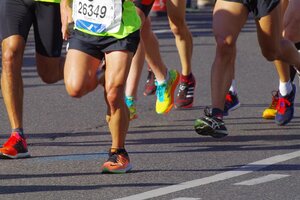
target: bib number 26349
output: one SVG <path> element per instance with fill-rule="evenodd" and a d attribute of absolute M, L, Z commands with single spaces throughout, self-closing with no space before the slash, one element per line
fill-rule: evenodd
<path fill-rule="evenodd" d="M 73 18 L 75 23 L 75 27 L 89 31 L 95 33 L 102 33 L 106 32 L 111 33 L 115 33 L 119 31 L 121 23 L 122 15 L 122 0 L 73 0 Z"/>

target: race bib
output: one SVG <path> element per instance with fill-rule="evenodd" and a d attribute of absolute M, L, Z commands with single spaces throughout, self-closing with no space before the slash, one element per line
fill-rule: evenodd
<path fill-rule="evenodd" d="M 122 17 L 122 0 L 73 0 L 73 14 L 74 24 L 76 28 L 83 29 L 97 34 L 104 33 L 117 33 L 120 29 Z"/>

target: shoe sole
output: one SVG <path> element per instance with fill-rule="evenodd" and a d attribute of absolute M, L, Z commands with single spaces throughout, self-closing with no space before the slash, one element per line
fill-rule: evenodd
<path fill-rule="evenodd" d="M 283 126 L 287 124 L 293 119 L 294 115 L 292 115 L 292 116 L 289 120 L 281 122 L 276 121 L 276 120 L 275 118 L 275 123 L 279 126 Z"/>
<path fill-rule="evenodd" d="M 193 103 L 183 106 L 178 106 L 175 104 L 174 108 L 178 110 L 184 109 L 188 109 L 193 107 Z"/>
<path fill-rule="evenodd" d="M 271 115 L 267 116 L 262 116 L 263 120 L 264 119 L 270 120 L 275 119 L 275 116 L 269 116 Z"/>
<path fill-rule="evenodd" d="M 132 166 L 130 163 L 125 169 L 115 170 L 111 170 L 107 168 L 103 168 L 102 171 L 102 173 L 113 174 L 123 174 L 128 172 L 131 171 L 132 167 Z"/>
<path fill-rule="evenodd" d="M 5 159 L 16 159 L 23 158 L 27 158 L 31 157 L 29 153 L 20 153 L 15 156 L 10 155 L 3 153 L 1 153 L 0 156 L 0 158 Z"/>
<path fill-rule="evenodd" d="M 217 131 L 213 129 L 206 123 L 199 119 L 198 118 L 195 122 L 194 128 L 196 132 L 200 135 L 206 136 L 210 136 L 214 138 L 222 138 L 227 136 L 228 135 L 227 131 Z"/>
<path fill-rule="evenodd" d="M 176 79 L 175 79 L 171 89 L 171 102 L 172 102 L 167 109 L 163 112 L 158 113 L 158 112 L 156 113 L 161 114 L 168 114 L 171 109 L 173 108 L 174 102 L 174 93 L 177 86 L 179 82 L 179 74 L 176 70 L 177 77 L 176 75 Z"/>

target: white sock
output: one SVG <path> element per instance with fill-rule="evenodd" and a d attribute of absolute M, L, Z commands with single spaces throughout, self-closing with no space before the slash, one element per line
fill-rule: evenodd
<path fill-rule="evenodd" d="M 236 82 L 233 78 L 229 91 L 230 91 L 234 94 L 237 94 L 237 91 Z"/>
<path fill-rule="evenodd" d="M 169 72 L 167 68 L 167 71 L 166 76 L 164 80 L 157 80 L 157 84 L 160 85 L 164 84 L 169 78 Z"/>
<path fill-rule="evenodd" d="M 286 82 L 283 82 L 279 81 L 279 91 L 282 96 L 285 96 L 291 93 L 292 89 L 292 85 L 290 81 Z"/>

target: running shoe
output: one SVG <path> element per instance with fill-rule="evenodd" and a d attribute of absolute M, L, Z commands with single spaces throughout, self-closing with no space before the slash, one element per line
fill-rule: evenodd
<path fill-rule="evenodd" d="M 196 83 L 194 76 L 191 74 L 190 78 L 187 80 L 180 79 L 179 88 L 175 104 L 175 108 L 178 109 L 190 108 L 193 106 L 194 94 L 195 87 Z"/>
<path fill-rule="evenodd" d="M 156 91 L 155 78 L 155 77 L 154 73 L 150 70 L 148 72 L 147 80 L 145 86 L 144 93 L 143 91 L 144 96 L 154 95 Z"/>
<path fill-rule="evenodd" d="M 158 85 L 157 80 L 155 83 L 157 87 L 156 96 L 157 94 L 156 107 L 156 112 L 159 114 L 165 114 L 169 112 L 172 108 L 174 103 L 174 92 L 177 86 L 179 79 L 179 74 L 177 70 L 169 70 L 168 73 L 169 73 L 169 77 L 167 81 L 166 81 L 162 84 Z"/>
<path fill-rule="evenodd" d="M 118 149 L 115 151 L 113 153 L 111 149 L 110 151 L 108 160 L 102 165 L 101 169 L 102 173 L 109 173 L 120 174 L 125 173 L 131 170 L 132 169 L 132 165 L 130 164 L 130 160 L 128 154 L 125 149 Z"/>
<path fill-rule="evenodd" d="M 130 116 L 130 120 L 136 119 L 138 117 L 137 114 L 136 106 L 134 97 L 130 96 L 126 96 L 125 98 L 125 102 L 129 110 Z"/>
<path fill-rule="evenodd" d="M 272 91 L 272 101 L 269 107 L 264 110 L 262 116 L 265 119 L 274 119 L 277 112 L 276 108 L 278 103 L 279 97 L 278 93 L 280 92 L 276 91 Z"/>
<path fill-rule="evenodd" d="M 240 107 L 240 104 L 237 94 L 233 93 L 234 92 L 229 91 L 226 96 L 224 110 L 223 114 L 224 116 L 228 116 L 229 111 L 232 111 Z"/>
<path fill-rule="evenodd" d="M 292 86 L 293 89 L 292 89 L 291 93 L 285 96 L 282 96 L 279 91 L 279 98 L 277 106 L 277 112 L 275 118 L 275 120 L 276 124 L 281 125 L 285 125 L 290 122 L 293 117 L 294 113 L 294 100 L 296 92 L 296 87 L 293 83 Z"/>
<path fill-rule="evenodd" d="M 28 151 L 27 146 L 26 140 L 22 137 L 21 137 L 19 133 L 15 132 L 13 132 L 10 137 L 3 146 L 4 147 L 0 148 L 0 157 L 3 158 L 12 158 L 10 159 L 25 158 L 30 157 L 30 155 Z"/>
<path fill-rule="evenodd" d="M 220 119 L 212 115 L 209 108 L 205 108 L 204 112 L 205 116 L 201 118 L 195 120 L 194 127 L 196 132 L 200 135 L 206 136 L 210 136 L 214 138 L 222 138 L 228 135 L 227 128 L 226 130 L 225 124 L 222 119 Z"/>

